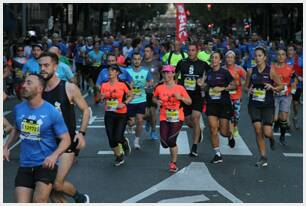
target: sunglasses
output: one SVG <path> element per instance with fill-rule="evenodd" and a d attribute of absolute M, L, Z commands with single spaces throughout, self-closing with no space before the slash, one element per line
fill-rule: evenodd
<path fill-rule="evenodd" d="M 23 49 L 19 49 L 17 50 L 18 52 L 25 51 Z"/>

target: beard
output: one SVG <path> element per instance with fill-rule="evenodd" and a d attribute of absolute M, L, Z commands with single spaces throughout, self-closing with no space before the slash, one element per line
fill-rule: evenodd
<path fill-rule="evenodd" d="M 42 72 L 40 73 L 45 81 L 48 81 L 54 76 L 55 72 L 51 73 L 46 73 Z M 47 74 L 47 76 L 44 75 Z"/>

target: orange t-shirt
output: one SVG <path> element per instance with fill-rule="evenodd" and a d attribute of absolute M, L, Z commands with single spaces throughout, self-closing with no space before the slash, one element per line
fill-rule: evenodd
<path fill-rule="evenodd" d="M 288 88 L 288 89 L 285 94 L 287 97 L 291 92 L 291 78 L 295 71 L 293 68 L 292 68 L 287 64 L 286 64 L 282 67 L 278 67 L 274 64 L 273 63 L 272 67 L 275 71 L 278 76 L 279 74 L 282 84 L 287 86 Z"/>
<path fill-rule="evenodd" d="M 124 99 L 125 95 L 129 92 L 129 88 L 125 83 L 121 82 L 115 82 L 114 86 L 113 84 L 112 86 L 109 81 L 104 83 L 103 83 L 101 87 L 101 94 L 104 94 L 105 96 L 105 111 L 111 111 L 116 113 L 120 113 L 122 114 L 127 113 L 127 107 L 125 104 L 123 108 L 119 109 L 116 107 L 124 101 Z"/>
<path fill-rule="evenodd" d="M 174 96 L 175 93 L 178 93 L 185 98 L 189 98 L 189 96 L 187 92 L 183 86 L 175 84 L 172 88 L 168 88 L 164 83 L 157 86 L 154 91 L 154 96 L 158 98 L 158 99 L 162 101 L 162 104 L 160 108 L 160 121 L 176 122 L 180 121 L 184 121 L 184 115 L 183 108 L 181 104 L 181 101 L 177 100 Z"/>
<path fill-rule="evenodd" d="M 241 78 L 245 78 L 246 77 L 246 73 L 244 69 L 241 67 L 236 65 L 232 67 L 228 67 L 228 70 L 234 79 L 235 82 L 237 86 L 236 90 L 230 91 L 230 97 L 232 100 L 236 100 L 240 99 L 242 95 L 242 91 Z"/>

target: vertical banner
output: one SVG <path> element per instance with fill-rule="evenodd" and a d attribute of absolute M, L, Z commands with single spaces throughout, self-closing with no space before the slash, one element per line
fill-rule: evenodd
<path fill-rule="evenodd" d="M 176 4 L 177 9 L 176 16 L 176 39 L 181 42 L 183 43 L 187 40 L 188 36 L 187 29 L 187 17 L 185 12 L 184 5 L 183 3 L 180 3 Z"/>

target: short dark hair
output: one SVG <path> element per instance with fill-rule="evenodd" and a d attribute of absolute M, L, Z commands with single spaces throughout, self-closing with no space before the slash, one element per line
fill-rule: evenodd
<path fill-rule="evenodd" d="M 149 44 L 145 46 L 144 49 L 149 48 L 150 48 L 152 52 L 154 50 L 152 46 L 152 45 Z"/>
<path fill-rule="evenodd" d="M 190 42 L 188 46 L 188 47 L 191 46 L 195 46 L 198 50 L 198 44 L 195 42 Z"/>
<path fill-rule="evenodd" d="M 46 57 L 50 57 L 52 61 L 56 64 L 60 63 L 59 62 L 58 56 L 55 54 L 51 52 L 43 52 L 39 58 Z"/>
<path fill-rule="evenodd" d="M 37 76 L 37 77 L 39 81 L 39 82 L 43 88 L 44 90 L 45 88 L 47 83 L 42 75 L 41 75 L 37 73 L 30 73 L 29 76 L 32 75 L 33 76 Z"/>
<path fill-rule="evenodd" d="M 222 58 L 223 60 L 223 55 L 221 51 L 218 49 L 217 50 L 212 52 L 211 56 L 214 54 L 219 54 L 221 60 Z"/>
<path fill-rule="evenodd" d="M 142 55 L 138 52 L 134 52 L 133 55 L 133 56 L 136 55 L 140 55 L 140 56 Z"/>
<path fill-rule="evenodd" d="M 254 53 L 258 50 L 263 52 L 264 56 L 268 56 L 266 55 L 266 51 L 263 47 L 259 46 L 255 48 Z M 252 32 L 255 33 L 257 32 Z"/>

